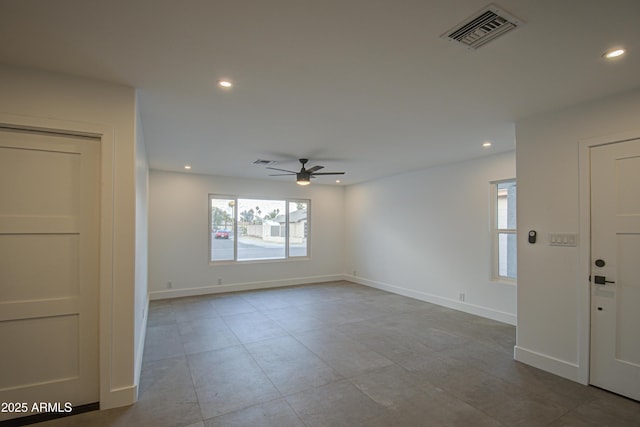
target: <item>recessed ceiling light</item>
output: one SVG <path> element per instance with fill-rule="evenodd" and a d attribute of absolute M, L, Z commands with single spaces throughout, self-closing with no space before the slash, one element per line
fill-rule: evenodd
<path fill-rule="evenodd" d="M 191 166 L 189 165 L 185 165 L 184 168 L 186 170 L 191 170 Z"/>
<path fill-rule="evenodd" d="M 219 80 L 218 83 L 219 86 L 223 88 L 231 88 L 233 85 L 231 81 L 227 80 Z"/>
<path fill-rule="evenodd" d="M 482 147 L 487 148 L 492 146 L 492 143 L 488 141 L 484 141 L 486 142 L 483 142 Z"/>
<path fill-rule="evenodd" d="M 338 179 L 334 182 L 338 183 L 341 183 L 341 180 Z"/>
<path fill-rule="evenodd" d="M 624 55 L 626 51 L 622 48 L 615 48 L 607 51 L 603 54 L 603 57 L 607 59 L 613 59 L 618 58 Z"/>

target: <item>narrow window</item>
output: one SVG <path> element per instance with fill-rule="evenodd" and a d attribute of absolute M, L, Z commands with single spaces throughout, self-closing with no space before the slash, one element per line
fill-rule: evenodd
<path fill-rule="evenodd" d="M 517 243 L 516 220 L 516 190 L 517 188 L 515 180 L 507 180 L 492 183 L 493 219 L 493 228 L 494 279 L 502 280 L 515 281 L 517 277 Z"/>

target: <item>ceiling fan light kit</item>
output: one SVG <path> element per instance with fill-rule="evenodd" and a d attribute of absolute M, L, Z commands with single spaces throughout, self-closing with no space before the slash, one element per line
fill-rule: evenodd
<path fill-rule="evenodd" d="M 297 178 L 296 182 L 298 185 L 305 186 L 310 184 L 310 177 L 299 173 L 298 175 L 297 173 Z"/>
<path fill-rule="evenodd" d="M 318 175 L 341 175 L 346 172 L 316 172 L 325 167 L 318 165 L 312 167 L 308 169 L 305 168 L 305 165 L 308 161 L 308 159 L 298 159 L 302 165 L 301 170 L 297 172 L 288 170 L 270 167 L 266 168 L 286 173 L 276 174 L 269 175 L 272 176 L 295 175 L 297 184 L 302 186 L 309 185 L 311 181 L 311 179 Z"/>

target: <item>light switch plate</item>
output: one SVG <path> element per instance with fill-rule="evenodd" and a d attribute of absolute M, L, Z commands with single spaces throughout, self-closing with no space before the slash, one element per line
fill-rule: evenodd
<path fill-rule="evenodd" d="M 549 233 L 549 246 L 560 246 L 573 247 L 577 246 L 577 233 Z"/>

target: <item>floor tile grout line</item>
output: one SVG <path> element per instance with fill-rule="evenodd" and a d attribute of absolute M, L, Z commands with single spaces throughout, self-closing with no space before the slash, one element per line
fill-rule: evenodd
<path fill-rule="evenodd" d="M 284 394 L 282 392 L 273 381 L 271 378 L 256 359 L 249 349 L 247 348 L 246 344 L 253 344 L 251 343 L 242 343 L 242 345 L 245 350 L 249 356 L 260 370 L 263 374 L 269 381 L 277 392 L 280 394 L 280 398 L 284 398 Z"/>
<path fill-rule="evenodd" d="M 277 386 L 271 379 L 267 373 L 256 359 L 248 348 L 246 348 L 246 345 L 242 343 L 246 350 L 260 368 L 264 374 L 270 381 L 272 384 L 281 395 L 282 399 L 314 388 L 319 387 L 341 381 L 347 378 L 337 372 L 335 373 L 341 377 L 322 385 L 318 386 L 310 386 L 301 390 L 286 394 L 281 391 Z M 297 340 L 293 335 L 289 334 L 289 337 L 293 339 L 317 357 L 324 364 L 329 368 L 335 371 L 331 366 L 330 366 L 321 358 Z M 264 340 L 251 342 L 252 343 L 245 343 L 248 344 L 254 344 L 266 341 L 270 339 L 274 339 L 283 338 L 281 335 L 280 337 L 270 338 Z"/>
<path fill-rule="evenodd" d="M 204 423 L 205 420 L 199 395 L 198 394 L 194 379 L 194 375 L 192 371 L 192 367 L 188 355 L 185 355 L 185 357 L 190 378 L 194 393 L 197 401 L 200 414 L 201 421 Z"/>
<path fill-rule="evenodd" d="M 344 378 L 341 379 L 349 379 L 361 374 L 351 375 L 353 376 L 347 376 L 339 372 L 329 364 L 330 363 L 326 360 L 319 354 L 299 340 L 296 336 L 292 334 L 293 338 L 302 345 L 319 358 L 322 362 L 335 371 Z M 373 350 L 369 349 L 372 352 L 379 356 L 388 360 L 387 358 L 377 352 Z M 331 328 L 327 328 L 339 333 L 341 332 Z M 378 368 L 372 368 L 370 370 L 380 369 Z M 391 361 L 393 365 L 396 362 Z M 306 331 L 309 332 L 315 332 L 313 331 Z M 333 382 L 341 381 L 337 380 Z M 353 340 L 351 341 L 358 342 Z M 363 371 L 366 372 L 367 370 Z"/>
<path fill-rule="evenodd" d="M 304 420 L 300 414 L 296 411 L 286 397 L 283 397 L 283 400 L 296 416 L 298 420 L 302 423 L 303 426 L 308 427 L 308 424 L 304 422 Z"/>

